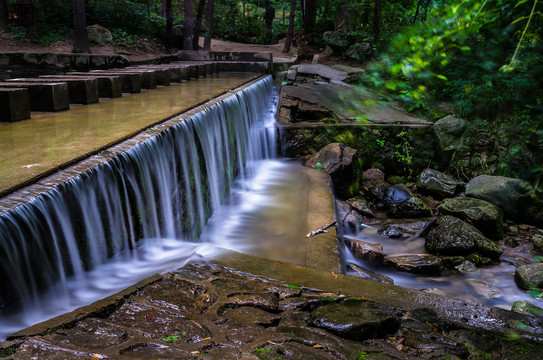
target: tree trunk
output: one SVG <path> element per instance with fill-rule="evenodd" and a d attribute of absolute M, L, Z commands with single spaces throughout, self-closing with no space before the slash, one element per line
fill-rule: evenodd
<path fill-rule="evenodd" d="M 193 50 L 198 50 L 200 32 L 201 30 L 201 26 L 205 4 L 205 0 L 199 0 L 198 5 L 196 19 L 194 26 L 193 41 Z"/>
<path fill-rule="evenodd" d="M 428 11 L 430 4 L 430 0 L 427 0 L 426 2 L 424 15 L 422 19 L 422 22 L 425 22 L 427 19 Z"/>
<path fill-rule="evenodd" d="M 167 48 L 171 48 L 172 46 L 172 37 L 173 17 L 172 0 L 165 0 L 165 4 L 166 30 L 166 40 Z M 162 6 L 162 1 L 161 4 Z"/>
<path fill-rule="evenodd" d="M 0 31 L 7 31 L 8 23 L 8 15 L 7 4 L 7 0 L 0 0 Z"/>
<path fill-rule="evenodd" d="M 160 0 L 160 3 L 158 15 L 161 17 L 166 18 L 167 14 L 167 0 Z"/>
<path fill-rule="evenodd" d="M 193 0 L 184 0 L 184 35 L 183 50 L 191 50 L 193 42 Z"/>
<path fill-rule="evenodd" d="M 374 17 L 373 21 L 374 31 L 374 36 L 376 40 L 379 35 L 380 31 L 381 19 L 381 0 L 375 0 Z"/>
<path fill-rule="evenodd" d="M 35 17 L 35 9 L 33 5 L 33 0 L 21 0 L 21 4 L 24 4 L 31 5 L 32 12 L 29 15 L 29 20 L 32 24 L 25 26 L 25 28 L 26 38 L 30 40 L 38 40 L 39 36 L 37 27 L 37 23 Z"/>
<path fill-rule="evenodd" d="M 90 53 L 87 35 L 86 23 L 85 8 L 85 0 L 72 0 L 73 16 L 74 38 L 73 48 L 72 53 Z"/>
<path fill-rule="evenodd" d="M 304 11 L 303 24 L 304 30 L 306 34 L 313 32 L 314 27 L 316 20 L 316 11 L 317 7 L 316 4 L 316 0 L 305 0 L 304 3 L 305 10 Z"/>
<path fill-rule="evenodd" d="M 204 50 L 209 51 L 211 46 L 212 32 L 213 27 L 214 5 L 214 0 L 208 0 L 206 18 L 206 29 L 204 41 Z"/>
<path fill-rule="evenodd" d="M 424 0 L 418 0 L 417 5 L 416 11 L 414 17 L 414 18 L 412 23 L 415 24 L 418 16 L 421 3 Z"/>
<path fill-rule="evenodd" d="M 294 32 L 295 18 L 296 4 L 296 0 L 291 0 L 288 31 L 287 36 L 283 50 L 283 53 L 288 53 L 290 50 Z"/>
<path fill-rule="evenodd" d="M 264 0 L 265 7 L 265 11 L 264 18 L 266 26 L 266 42 L 270 44 L 271 44 L 272 39 L 273 35 L 272 25 L 273 27 L 273 21 L 275 17 L 275 8 L 274 8 L 271 0 Z"/>

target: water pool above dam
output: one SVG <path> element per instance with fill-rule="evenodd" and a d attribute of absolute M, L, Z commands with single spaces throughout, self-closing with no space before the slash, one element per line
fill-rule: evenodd
<path fill-rule="evenodd" d="M 249 73 L 218 73 L 197 80 L 174 84 L 137 94 L 125 94 L 122 98 L 108 99 L 101 99 L 100 103 L 89 105 L 72 105 L 71 110 L 59 113 L 32 113 L 31 119 L 13 123 L 0 123 L 0 195 L 6 193 L 22 184 L 32 182 L 36 177 L 55 170 L 62 165 L 87 156 L 91 153 L 115 143 L 173 115 L 181 113 L 194 106 L 216 97 L 260 75 Z"/>

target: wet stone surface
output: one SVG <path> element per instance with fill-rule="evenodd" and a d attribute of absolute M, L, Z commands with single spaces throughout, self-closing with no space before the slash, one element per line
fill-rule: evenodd
<path fill-rule="evenodd" d="M 187 265 L 181 270 L 164 275 L 161 279 L 136 291 L 117 304 L 40 335 L 0 342 L 0 358 L 15 359 L 264 359 L 532 359 L 543 357 L 543 344 L 522 338 L 493 333 L 479 329 L 468 329 L 439 318 L 432 309 L 418 309 L 407 312 L 365 299 L 350 297 L 344 294 L 323 292 L 235 271 L 215 265 L 203 263 Z"/>

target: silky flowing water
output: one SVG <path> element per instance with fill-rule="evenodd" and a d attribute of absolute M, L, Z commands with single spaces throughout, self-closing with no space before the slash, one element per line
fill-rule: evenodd
<path fill-rule="evenodd" d="M 500 264 L 477 268 L 476 272 L 462 274 L 454 271 L 446 270 L 440 275 L 434 276 L 406 273 L 397 271 L 392 268 L 384 266 L 374 266 L 362 260 L 355 258 L 349 250 L 345 248 L 345 262 L 350 262 L 392 278 L 395 285 L 418 289 L 427 292 L 447 296 L 478 303 L 510 309 L 515 301 L 525 300 L 530 301 L 538 306 L 542 306 L 541 301 L 536 300 L 524 291 L 518 288 L 513 279 L 516 268 L 513 264 L 520 264 L 529 263 L 530 254 L 521 253 L 509 248 L 505 248 Z M 370 243 L 378 243 L 382 244 L 385 255 L 429 254 L 424 250 L 424 239 L 420 237 L 412 239 L 408 235 L 397 239 L 389 238 L 378 233 L 381 224 L 375 224 L 362 227 L 357 231 L 344 228 L 344 235 Z"/>

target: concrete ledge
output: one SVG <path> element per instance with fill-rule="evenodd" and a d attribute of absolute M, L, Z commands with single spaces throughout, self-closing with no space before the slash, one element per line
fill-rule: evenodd
<path fill-rule="evenodd" d="M 96 79 L 92 78 L 87 78 L 63 77 L 57 80 L 52 80 L 41 78 L 26 78 L 10 79 L 6 82 L 49 83 L 52 81 L 59 82 L 64 82 L 68 84 L 69 102 L 73 104 L 91 104 L 99 102 L 98 87 L 98 83 Z"/>
<path fill-rule="evenodd" d="M 66 53 L 40 53 L 15 52 L 11 53 L 0 53 L 0 67 L 31 67 L 72 69 L 87 70 L 92 68 L 105 69 L 113 67 L 126 66 L 130 65 L 130 59 L 125 56 L 119 55 L 78 54 Z"/>
<path fill-rule="evenodd" d="M 30 102 L 30 107 L 31 111 L 54 112 L 70 109 L 69 102 L 68 84 L 64 82 L 54 82 L 50 81 L 45 83 L 35 82 L 0 82 L 0 87 L 5 88 L 24 88 L 28 89 Z"/>
<path fill-rule="evenodd" d="M 29 94 L 27 88 L 0 88 L 0 122 L 13 122 L 23 120 L 30 118 L 30 107 Z"/>

